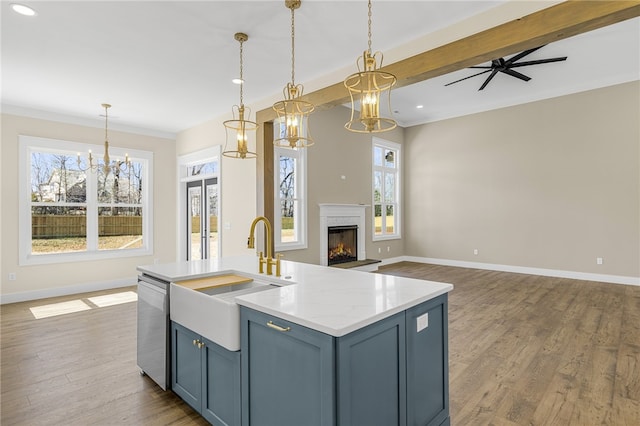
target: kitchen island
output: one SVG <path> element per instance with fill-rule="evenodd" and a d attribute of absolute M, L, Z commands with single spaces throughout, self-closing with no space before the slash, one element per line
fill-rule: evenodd
<path fill-rule="evenodd" d="M 281 278 L 258 273 L 258 259 L 254 255 L 160 265 L 140 266 L 139 272 L 170 282 L 172 296 L 180 281 L 224 274 L 238 274 L 272 286 L 265 290 L 237 296 L 233 299 L 239 307 L 240 351 L 230 350 L 208 339 L 195 323 L 181 324 L 180 318 L 174 318 L 174 300 L 171 296 L 172 342 L 172 389 L 214 424 L 270 425 L 376 425 L 448 424 L 447 294 L 453 287 L 448 284 L 285 261 L 281 263 Z"/>

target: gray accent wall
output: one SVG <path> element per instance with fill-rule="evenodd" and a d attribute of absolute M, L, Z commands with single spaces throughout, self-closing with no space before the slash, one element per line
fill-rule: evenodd
<path fill-rule="evenodd" d="M 405 200 L 404 255 L 411 256 L 634 277 L 640 276 L 640 83 L 636 81 L 614 86 L 427 124 L 405 129 Z M 603 265 L 595 264 L 598 257 L 603 258 Z M 482 96 L 490 96 L 490 91 L 485 91 Z"/>

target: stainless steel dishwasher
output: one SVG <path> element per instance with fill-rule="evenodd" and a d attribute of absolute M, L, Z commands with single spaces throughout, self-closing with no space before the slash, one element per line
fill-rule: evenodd
<path fill-rule="evenodd" d="M 138 276 L 137 332 L 137 364 L 141 370 L 141 374 L 145 374 L 153 380 L 165 391 L 170 385 L 170 361 L 169 294 L 169 283 L 147 275 L 143 274 Z"/>

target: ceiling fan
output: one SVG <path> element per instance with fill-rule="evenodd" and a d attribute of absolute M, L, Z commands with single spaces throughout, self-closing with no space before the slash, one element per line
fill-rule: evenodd
<path fill-rule="evenodd" d="M 485 69 L 483 71 L 461 79 L 445 84 L 445 87 L 476 76 L 491 72 L 491 73 L 478 90 L 483 90 L 487 85 L 495 76 L 498 72 L 502 72 L 508 75 L 515 77 L 524 81 L 529 81 L 531 78 L 512 69 L 513 68 L 546 63 L 563 61 L 567 59 L 567 57 L 560 57 L 536 60 L 529 61 L 517 62 L 521 59 L 544 46 L 545 45 L 526 50 L 506 60 L 502 57 L 497 59 L 492 60 L 490 66 L 473 66 L 468 68 L 475 69 Z"/>

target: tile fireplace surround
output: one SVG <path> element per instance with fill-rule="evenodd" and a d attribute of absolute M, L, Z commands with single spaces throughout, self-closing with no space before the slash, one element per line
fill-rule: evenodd
<path fill-rule="evenodd" d="M 319 205 L 320 209 L 320 265 L 328 266 L 328 228 L 334 226 L 345 226 L 354 225 L 358 226 L 357 239 L 357 260 L 366 260 L 365 241 L 366 241 L 365 216 L 365 211 L 368 205 L 358 204 L 334 204 L 324 203 Z"/>

